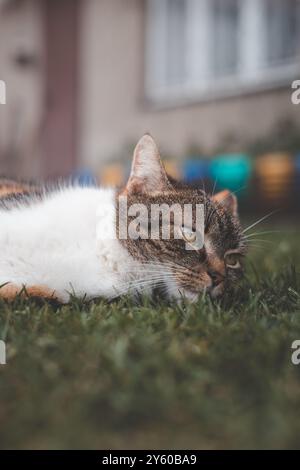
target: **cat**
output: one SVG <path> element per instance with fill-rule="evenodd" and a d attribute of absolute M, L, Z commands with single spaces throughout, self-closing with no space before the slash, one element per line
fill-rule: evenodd
<path fill-rule="evenodd" d="M 125 187 L 120 189 L 91 187 L 81 187 L 75 184 L 61 184 L 51 188 L 29 186 L 6 181 L 0 187 L 0 298 L 11 300 L 20 295 L 54 299 L 63 303 L 68 303 L 73 295 L 87 300 L 102 297 L 111 300 L 126 294 L 138 295 L 144 293 L 151 296 L 158 292 L 168 299 L 196 301 L 200 293 L 207 292 L 214 298 L 221 296 L 242 274 L 242 258 L 246 252 L 246 244 L 238 217 L 236 196 L 227 190 L 210 196 L 200 189 L 193 189 L 170 178 L 165 171 L 155 142 L 149 134 L 144 134 L 135 148 L 130 176 Z M 147 208 L 152 204 L 176 204 L 180 208 L 187 204 L 204 206 L 204 235 L 203 246 L 193 248 L 194 227 L 177 226 L 174 215 L 169 221 L 171 232 L 179 231 L 183 237 L 164 239 L 160 231 L 158 239 L 120 237 L 120 203 L 125 197 L 128 205 L 140 204 Z M 126 231 L 133 218 L 128 216 Z M 147 218 L 146 225 L 151 222 Z"/>

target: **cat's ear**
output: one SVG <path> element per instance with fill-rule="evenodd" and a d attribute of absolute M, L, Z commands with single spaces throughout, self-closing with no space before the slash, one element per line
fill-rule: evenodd
<path fill-rule="evenodd" d="M 238 205 L 236 196 L 231 192 L 228 190 L 224 190 L 212 196 L 212 200 L 216 202 L 220 205 L 223 205 L 226 209 L 230 211 L 233 216 L 237 216 L 238 214 Z"/>
<path fill-rule="evenodd" d="M 139 141 L 135 148 L 134 153 L 130 176 L 126 186 L 126 192 L 131 193 L 150 193 L 156 191 L 163 191 L 170 188 L 170 184 L 161 160 L 158 149 L 153 139 L 149 134 L 145 134 Z"/>

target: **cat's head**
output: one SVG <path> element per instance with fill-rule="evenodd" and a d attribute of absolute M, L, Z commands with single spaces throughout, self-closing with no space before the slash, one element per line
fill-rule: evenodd
<path fill-rule="evenodd" d="M 232 286 L 242 274 L 241 258 L 245 255 L 246 248 L 237 212 L 237 199 L 233 194 L 226 190 L 211 196 L 207 194 L 201 189 L 194 189 L 179 183 L 168 177 L 163 165 L 156 145 L 152 137 L 146 133 L 137 145 L 134 154 L 131 172 L 127 185 L 118 195 L 118 236 L 120 241 L 126 248 L 133 258 L 149 268 L 149 279 L 153 279 L 153 284 L 164 285 L 166 292 L 171 296 L 179 298 L 183 295 L 192 300 L 196 300 L 199 294 L 206 291 L 214 298 L 223 294 L 227 287 Z M 198 208 L 202 208 L 202 226 L 197 219 Z M 170 208 L 167 218 L 162 217 L 162 209 Z M 123 223 L 122 234 L 119 225 Z M 124 222 L 126 227 L 124 237 Z"/>

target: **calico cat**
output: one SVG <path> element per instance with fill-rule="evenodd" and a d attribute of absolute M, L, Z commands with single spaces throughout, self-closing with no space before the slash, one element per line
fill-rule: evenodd
<path fill-rule="evenodd" d="M 141 293 L 153 294 L 157 289 L 168 298 L 180 299 L 184 296 L 192 301 L 197 300 L 199 293 L 206 291 L 214 298 L 221 295 L 242 273 L 241 258 L 245 253 L 246 245 L 238 218 L 236 197 L 227 190 L 210 197 L 201 189 L 193 189 L 175 182 L 168 177 L 163 167 L 157 147 L 152 137 L 146 133 L 141 139 L 135 149 L 130 177 L 125 187 L 121 190 L 71 185 L 60 185 L 55 188 L 38 188 L 7 182 L 0 187 L 0 298 L 13 299 L 17 294 L 55 299 L 64 303 L 69 301 L 72 295 L 88 299 L 103 297 L 110 299 L 129 293 L 135 295 Z M 193 248 L 194 227 L 175 226 L 175 217 L 170 218 L 171 231 L 179 230 L 182 234 L 181 239 L 163 239 L 161 231 L 156 239 L 138 237 L 120 237 L 119 227 L 120 217 L 120 202 L 125 196 L 129 207 L 138 203 L 148 207 L 152 204 L 176 204 L 179 208 L 187 204 L 201 204 L 204 208 L 204 246 Z M 185 249 L 188 242 L 190 249 Z M 130 216 L 126 224 L 131 222 Z"/>

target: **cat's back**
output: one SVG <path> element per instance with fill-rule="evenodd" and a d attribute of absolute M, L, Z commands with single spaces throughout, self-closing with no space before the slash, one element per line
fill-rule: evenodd
<path fill-rule="evenodd" d="M 56 256 L 72 252 L 72 250 L 91 250 L 96 242 L 97 227 L 112 227 L 114 223 L 114 195 L 113 190 L 89 187 L 68 186 L 31 194 L 20 196 L 4 201 L 0 207 L 0 249 L 2 253 L 6 253 L 8 257 L 20 258 L 41 257 L 51 259 L 51 255 Z"/>
<path fill-rule="evenodd" d="M 104 268 L 101 264 L 97 251 L 97 226 L 112 226 L 114 222 L 114 191 L 107 189 L 69 186 L 57 188 L 53 190 L 4 199 L 0 205 L 0 284 L 6 281 L 31 285 L 38 281 L 58 291 L 66 288 L 65 283 L 72 284 L 77 291 L 84 289 L 85 293 L 98 280 Z"/>
<path fill-rule="evenodd" d="M 55 188 L 46 188 L 22 194 L 13 194 L 0 199 L 0 235 L 14 228 L 19 232 L 25 232 L 29 228 L 31 235 L 36 227 L 44 228 L 51 227 L 54 232 L 60 229 L 65 228 L 68 232 L 74 229 L 74 224 L 79 228 L 86 230 L 90 222 L 94 223 L 96 216 L 99 211 L 99 207 L 103 208 L 102 213 L 109 213 L 113 210 L 114 202 L 114 195 L 112 190 L 93 187 L 83 187 L 71 186 L 59 186 Z M 76 235 L 73 231 L 73 237 Z"/>

